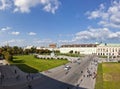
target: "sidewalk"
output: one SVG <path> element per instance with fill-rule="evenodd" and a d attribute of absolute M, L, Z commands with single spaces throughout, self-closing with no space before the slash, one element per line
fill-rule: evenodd
<path fill-rule="evenodd" d="M 23 72 L 15 66 L 11 66 L 7 65 L 5 66 L 1 66 L 0 69 L 1 74 L 5 77 L 1 78 L 0 76 L 0 86 L 9 86 L 22 84 L 32 81 L 34 79 L 40 78 L 41 77 L 41 73 L 34 74 L 30 73 L 27 73 Z"/>
<path fill-rule="evenodd" d="M 83 74 L 81 78 L 80 76 L 80 78 L 76 84 L 76 87 L 72 88 L 75 89 L 79 89 L 79 87 L 82 87 L 86 89 L 94 89 L 95 85 L 96 77 L 95 79 L 97 71 L 97 67 L 96 63 L 94 63 L 92 62 Z"/>

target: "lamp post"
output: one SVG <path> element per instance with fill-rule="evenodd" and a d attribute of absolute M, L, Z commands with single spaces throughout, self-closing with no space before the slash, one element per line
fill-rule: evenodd
<path fill-rule="evenodd" d="M 110 53 L 108 53 L 108 60 L 109 62 L 110 54 Z"/>

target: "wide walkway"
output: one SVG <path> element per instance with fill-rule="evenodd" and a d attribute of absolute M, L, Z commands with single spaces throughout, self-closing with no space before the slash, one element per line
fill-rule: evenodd
<path fill-rule="evenodd" d="M 79 89 L 79 87 L 82 87 L 86 89 L 94 89 L 95 87 L 96 78 L 97 74 L 97 64 L 99 64 L 95 61 L 92 61 L 90 64 L 83 73 L 82 76 L 81 76 L 76 84 L 76 87 L 72 88 L 75 89 Z M 95 60 L 98 58 L 94 58 Z"/>
<path fill-rule="evenodd" d="M 6 89 L 6 87 L 20 85 L 25 85 L 25 87 L 27 83 L 28 85 L 28 82 L 32 81 L 34 79 L 40 78 L 41 74 L 39 73 L 35 74 L 29 73 L 25 73 L 23 72 L 15 66 L 5 65 L 0 65 L 0 89 L 4 88 L 3 89 L 5 88 Z"/>

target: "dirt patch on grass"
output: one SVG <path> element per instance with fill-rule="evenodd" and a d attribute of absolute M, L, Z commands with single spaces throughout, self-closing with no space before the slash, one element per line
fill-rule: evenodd
<path fill-rule="evenodd" d="M 112 80 L 112 75 L 104 73 L 103 74 L 103 81 L 112 81 L 113 79 Z"/>
<path fill-rule="evenodd" d="M 120 74 L 112 73 L 103 73 L 103 81 L 120 81 Z"/>

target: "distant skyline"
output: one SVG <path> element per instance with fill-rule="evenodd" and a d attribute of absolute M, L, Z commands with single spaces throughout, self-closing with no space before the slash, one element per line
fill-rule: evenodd
<path fill-rule="evenodd" d="M 67 44 L 88 43 L 94 43 L 98 42 L 111 43 L 120 43 L 120 0 L 89 0 L 91 1 L 85 0 L 0 0 L 0 46 L 6 45 L 7 43 L 11 46 L 26 46 L 30 45 L 39 46 L 46 46 L 51 43 L 63 44 Z"/>

